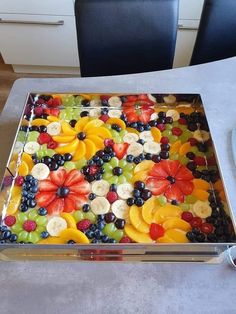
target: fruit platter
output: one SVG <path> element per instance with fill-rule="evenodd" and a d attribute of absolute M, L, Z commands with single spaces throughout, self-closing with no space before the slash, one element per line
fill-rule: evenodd
<path fill-rule="evenodd" d="M 162 251 L 169 252 L 178 247 L 181 251 L 193 250 L 194 246 L 212 247 L 214 252 L 217 245 L 232 245 L 235 241 L 235 231 L 230 207 L 225 192 L 209 128 L 200 96 L 191 94 L 82 94 L 44 94 L 32 93 L 28 96 L 1 186 L 0 199 L 1 218 L 0 235 L 1 249 L 13 248 L 62 248 L 82 253 L 83 249 L 87 252 L 114 253 L 118 256 L 142 248 L 153 253 Z"/>

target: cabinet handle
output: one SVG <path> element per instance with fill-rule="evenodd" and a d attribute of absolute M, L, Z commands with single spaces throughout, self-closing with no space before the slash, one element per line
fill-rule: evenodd
<path fill-rule="evenodd" d="M 180 24 L 178 24 L 178 29 L 183 30 L 198 30 L 198 27 L 194 27 L 188 26 L 190 27 L 186 26 L 186 28 L 184 25 Z"/>
<path fill-rule="evenodd" d="M 64 20 L 60 20 L 56 22 L 44 21 L 35 21 L 19 20 L 5 20 L 0 18 L 0 23 L 5 24 L 29 24 L 33 25 L 31 24 L 38 25 L 46 25 L 59 26 L 64 25 Z"/>

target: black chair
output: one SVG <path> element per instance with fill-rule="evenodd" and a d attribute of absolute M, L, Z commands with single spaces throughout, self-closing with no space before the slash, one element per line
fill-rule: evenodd
<path fill-rule="evenodd" d="M 218 60 L 231 57 L 236 56 L 236 0 L 205 0 L 198 32 L 191 60 L 190 65 L 194 65 Z"/>
<path fill-rule="evenodd" d="M 177 30 L 178 12 L 178 0 L 75 0 L 75 11 L 79 53 L 81 70 L 81 76 L 100 76 L 124 74 L 143 72 L 168 69 L 172 68 L 175 46 Z"/>

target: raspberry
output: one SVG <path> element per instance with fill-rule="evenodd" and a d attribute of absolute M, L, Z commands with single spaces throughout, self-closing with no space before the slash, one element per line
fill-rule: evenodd
<path fill-rule="evenodd" d="M 165 230 L 160 224 L 152 223 L 150 227 L 150 236 L 153 240 L 157 240 L 156 239 L 163 236 L 165 232 Z"/>
<path fill-rule="evenodd" d="M 28 232 L 34 231 L 36 229 L 37 225 L 35 221 L 30 220 L 26 220 L 23 224 L 23 229 Z"/>
<path fill-rule="evenodd" d="M 60 98 L 58 97 L 54 98 L 50 98 L 47 102 L 47 105 L 50 107 L 57 107 L 61 105 L 61 103 L 62 103 Z"/>
<path fill-rule="evenodd" d="M 183 132 L 180 128 L 176 127 L 172 128 L 172 134 L 176 136 L 180 136 Z"/>
<path fill-rule="evenodd" d="M 109 116 L 105 114 L 102 115 L 98 118 L 104 122 L 106 122 L 109 118 Z"/>
<path fill-rule="evenodd" d="M 7 216 L 6 216 L 4 220 L 4 223 L 9 227 L 13 226 L 16 222 L 16 220 L 15 216 L 11 215 Z"/>
<path fill-rule="evenodd" d="M 192 228 L 196 228 L 201 226 L 202 224 L 202 219 L 199 217 L 196 217 L 192 218 L 192 220 L 190 222 L 191 227 L 192 225 Z"/>
<path fill-rule="evenodd" d="M 92 175 L 96 174 L 98 170 L 98 166 L 93 165 L 89 167 L 89 174 Z"/>
<path fill-rule="evenodd" d="M 127 236 L 125 236 L 121 238 L 120 243 L 130 243 L 133 241 Z"/>
<path fill-rule="evenodd" d="M 50 149 L 54 149 L 58 146 L 57 142 L 56 142 L 52 140 L 47 143 L 47 148 Z"/>
<path fill-rule="evenodd" d="M 47 133 L 40 133 L 40 134 L 37 140 L 40 145 L 47 143 L 48 143 L 52 140 L 51 136 Z"/>
<path fill-rule="evenodd" d="M 108 138 L 104 140 L 104 145 L 107 146 L 113 146 L 114 145 L 114 141 L 111 139 Z"/>
<path fill-rule="evenodd" d="M 189 138 L 188 141 L 189 141 L 191 146 L 196 146 L 198 142 L 195 138 Z"/>
<path fill-rule="evenodd" d="M 36 117 L 40 117 L 43 113 L 43 111 L 44 111 L 42 107 L 37 107 L 34 109 L 34 113 Z"/>
<path fill-rule="evenodd" d="M 188 124 L 187 123 L 186 119 L 182 118 L 181 118 L 178 120 L 179 124 L 184 125 Z"/>
<path fill-rule="evenodd" d="M 108 192 L 106 197 L 110 204 L 111 204 L 117 200 L 118 198 L 118 196 L 116 192 L 114 191 L 110 191 Z"/>
<path fill-rule="evenodd" d="M 76 224 L 78 230 L 82 231 L 83 232 L 87 230 L 90 226 L 91 224 L 90 220 L 86 219 L 84 219 L 80 221 Z"/>
<path fill-rule="evenodd" d="M 190 222 L 193 218 L 193 216 L 191 212 L 186 211 L 182 213 L 181 218 L 187 222 Z"/>
<path fill-rule="evenodd" d="M 58 116 L 60 112 L 60 110 L 56 108 L 52 108 L 51 110 L 50 108 L 50 115 L 52 115 L 58 117 Z"/>
<path fill-rule="evenodd" d="M 198 156 L 197 155 L 194 159 L 195 164 L 199 166 L 202 166 L 206 165 L 206 161 L 204 157 Z"/>
<path fill-rule="evenodd" d="M 161 132 L 165 130 L 165 125 L 163 124 L 158 124 L 157 127 Z"/>
<path fill-rule="evenodd" d="M 162 137 L 160 141 L 162 144 L 168 144 L 169 142 L 169 141 L 168 137 Z"/>
<path fill-rule="evenodd" d="M 22 176 L 17 176 L 15 180 L 15 184 L 18 186 L 22 186 L 24 182 L 24 177 Z"/>

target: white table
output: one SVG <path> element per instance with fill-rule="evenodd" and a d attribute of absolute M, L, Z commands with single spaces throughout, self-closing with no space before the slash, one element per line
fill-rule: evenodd
<path fill-rule="evenodd" d="M 28 262 L 22 263 L 1 263 L 0 283 L 2 283 L 1 292 L 0 313 L 33 313 L 56 314 L 65 313 L 166 313 L 198 313 L 231 314 L 236 313 L 236 307 L 234 303 L 236 283 L 236 272 L 225 263 L 218 266 L 185 264 L 108 264 Z M 236 57 L 217 62 L 191 67 L 165 71 L 141 74 L 98 78 L 46 79 L 21 79 L 16 81 L 12 89 L 0 119 L 0 148 L 1 164 L 6 160 L 27 93 L 32 91 L 43 92 L 124 92 L 183 93 L 201 93 L 213 139 L 215 143 L 220 161 L 229 198 L 236 215 L 236 184 L 235 167 L 232 156 L 230 139 L 231 131 L 236 125 Z"/>

